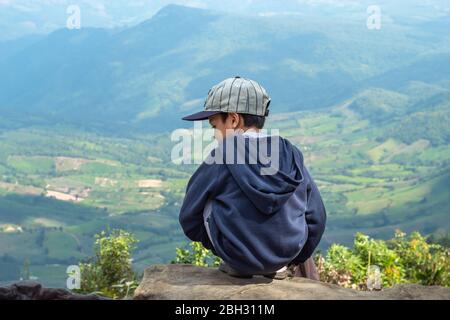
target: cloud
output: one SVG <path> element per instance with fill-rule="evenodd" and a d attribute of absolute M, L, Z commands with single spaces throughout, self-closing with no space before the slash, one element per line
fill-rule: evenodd
<path fill-rule="evenodd" d="M 294 12 L 286 11 L 280 12 L 270 11 L 268 12 L 262 12 L 258 13 L 259 16 L 264 17 L 270 17 L 283 15 L 284 16 L 298 16 L 302 14 L 299 12 Z"/>
<path fill-rule="evenodd" d="M 93 8 L 96 12 L 98 16 L 106 18 L 111 18 L 111 17 L 107 12 L 106 8 L 104 4 L 100 2 L 96 2 L 90 1 L 86 3 Z"/>
<path fill-rule="evenodd" d="M 36 23 L 30 20 L 26 20 L 28 21 L 22 21 L 19 25 L 23 28 L 28 30 L 29 31 L 33 31 L 37 29 L 37 27 Z"/>

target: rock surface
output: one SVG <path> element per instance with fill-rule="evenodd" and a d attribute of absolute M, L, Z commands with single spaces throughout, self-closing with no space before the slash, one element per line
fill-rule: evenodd
<path fill-rule="evenodd" d="M 134 295 L 134 299 L 140 300 L 161 299 L 265 299 L 273 300 L 292 299 L 404 299 L 450 299 L 450 289 L 438 286 L 400 285 L 379 291 L 366 292 L 347 289 L 334 285 L 299 277 L 282 280 L 274 280 L 259 276 L 248 279 L 233 278 L 214 268 L 207 268 L 184 264 L 174 264 L 172 265 L 154 265 L 145 270 L 144 277 Z"/>
<path fill-rule="evenodd" d="M 41 284 L 31 281 L 23 281 L 9 285 L 11 286 L 0 287 L 0 300 L 104 300 L 105 298 L 95 295 L 85 295 L 75 294 L 67 290 L 60 288 L 43 288 Z"/>

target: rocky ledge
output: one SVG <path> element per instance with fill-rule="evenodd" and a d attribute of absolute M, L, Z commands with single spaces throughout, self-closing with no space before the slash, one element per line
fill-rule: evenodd
<path fill-rule="evenodd" d="M 343 288 L 335 285 L 298 277 L 281 280 L 274 280 L 259 276 L 248 279 L 233 278 L 223 273 L 216 268 L 199 267 L 185 264 L 175 264 L 171 265 L 155 265 L 146 269 L 142 280 L 134 295 L 134 299 L 140 300 L 163 299 L 247 299 L 303 299 L 353 299 L 369 299 L 373 300 L 392 299 L 450 299 L 450 289 L 438 286 L 427 286 L 407 284 L 399 285 L 379 291 L 366 292 Z"/>
<path fill-rule="evenodd" d="M 33 281 L 23 281 L 12 284 L 9 286 L 0 287 L 0 300 L 102 300 L 107 299 L 96 295 L 85 295 L 75 294 L 67 290 L 60 288 L 43 288 L 41 284 Z"/>

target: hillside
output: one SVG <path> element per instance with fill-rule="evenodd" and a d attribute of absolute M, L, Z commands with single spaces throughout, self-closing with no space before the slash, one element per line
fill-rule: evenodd
<path fill-rule="evenodd" d="M 449 100 L 439 93 L 429 98 L 427 107 L 415 109 L 418 97 L 409 96 L 405 97 L 397 93 L 374 88 L 365 91 L 325 112 L 300 112 L 274 116 L 269 125 L 276 127 L 282 127 L 281 133 L 299 146 L 305 155 L 305 163 L 311 169 L 323 195 L 328 209 L 329 221 L 322 245 L 334 243 L 348 243 L 352 235 L 361 230 L 379 238 L 387 238 L 397 228 L 410 231 L 419 230 L 425 234 L 438 231 L 446 231 L 450 227 L 448 219 L 449 210 L 447 205 L 448 193 L 450 131 L 445 124 L 450 114 Z"/>
<path fill-rule="evenodd" d="M 0 46 L 0 114 L 23 124 L 52 124 L 62 122 L 112 132 L 126 132 L 138 129 L 148 132 L 161 131 L 183 125 L 178 120 L 182 114 L 200 106 L 208 88 L 226 76 L 241 75 L 257 79 L 269 89 L 277 111 L 311 110 L 331 106 L 369 87 L 378 87 L 390 90 L 414 80 L 445 86 L 449 84 L 449 34 L 435 32 L 435 25 L 391 19 L 386 21 L 382 29 L 372 33 L 365 28 L 365 19 L 352 11 L 344 11 L 338 21 L 318 12 L 297 16 L 281 15 L 244 16 L 169 4 L 150 19 L 132 27 L 116 29 L 102 29 L 84 28 L 77 30 L 59 29 L 48 35 L 11 41 Z"/>
<path fill-rule="evenodd" d="M 93 235 L 106 228 L 121 228 L 134 232 L 140 241 L 133 263 L 139 271 L 151 263 L 166 263 L 173 258 L 176 246 L 183 246 L 187 241 L 178 224 L 178 213 L 188 178 L 197 165 L 174 165 L 169 158 L 172 145 L 169 134 L 120 137 L 85 131 L 66 126 L 27 128 L 4 130 L 0 136 L 0 170 L 2 177 L 0 184 L 0 224 L 3 230 L 0 234 L 0 265 L 8 271 L 3 273 L 3 282 L 19 276 L 25 260 L 30 259 L 32 274 L 54 286 L 62 284 L 65 274 L 64 266 L 78 261 L 91 255 Z M 269 118 L 268 128 L 279 128 L 282 135 L 288 138 L 302 150 L 306 164 L 317 181 L 325 202 L 329 218 L 326 231 L 320 247 L 325 250 L 333 242 L 349 244 L 356 232 L 360 231 L 377 238 L 390 238 L 397 227 L 408 233 L 416 229 L 424 234 L 447 232 L 450 228 L 448 217 L 450 138 L 449 126 L 439 126 L 440 121 L 449 115 L 450 109 L 442 89 L 429 98 L 429 107 L 418 109 L 412 108 L 423 98 L 374 88 L 362 92 L 354 97 L 323 112 L 311 111 L 275 114 Z M 371 117 L 373 113 L 380 115 L 380 106 L 384 104 L 383 110 L 394 115 L 387 117 Z M 388 103 L 393 97 L 402 102 L 391 107 Z M 422 127 L 424 123 L 429 123 L 429 128 Z"/>

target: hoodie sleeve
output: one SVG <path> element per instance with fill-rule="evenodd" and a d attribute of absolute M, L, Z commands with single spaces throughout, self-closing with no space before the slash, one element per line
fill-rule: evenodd
<path fill-rule="evenodd" d="M 293 261 L 296 263 L 303 263 L 311 256 L 318 245 L 325 230 L 326 218 L 326 210 L 318 188 L 305 166 L 304 167 L 304 174 L 308 181 L 307 190 L 307 208 L 305 213 L 305 217 L 308 227 L 308 238 L 301 252 Z"/>
<path fill-rule="evenodd" d="M 180 212 L 179 221 L 185 234 L 190 240 L 202 243 L 205 248 L 213 250 L 213 246 L 208 236 L 205 226 L 204 227 L 203 213 L 207 200 L 215 193 L 215 187 L 218 175 L 217 172 L 219 166 L 215 164 L 210 165 L 203 163 L 192 176 L 188 183 L 184 200 Z"/>

